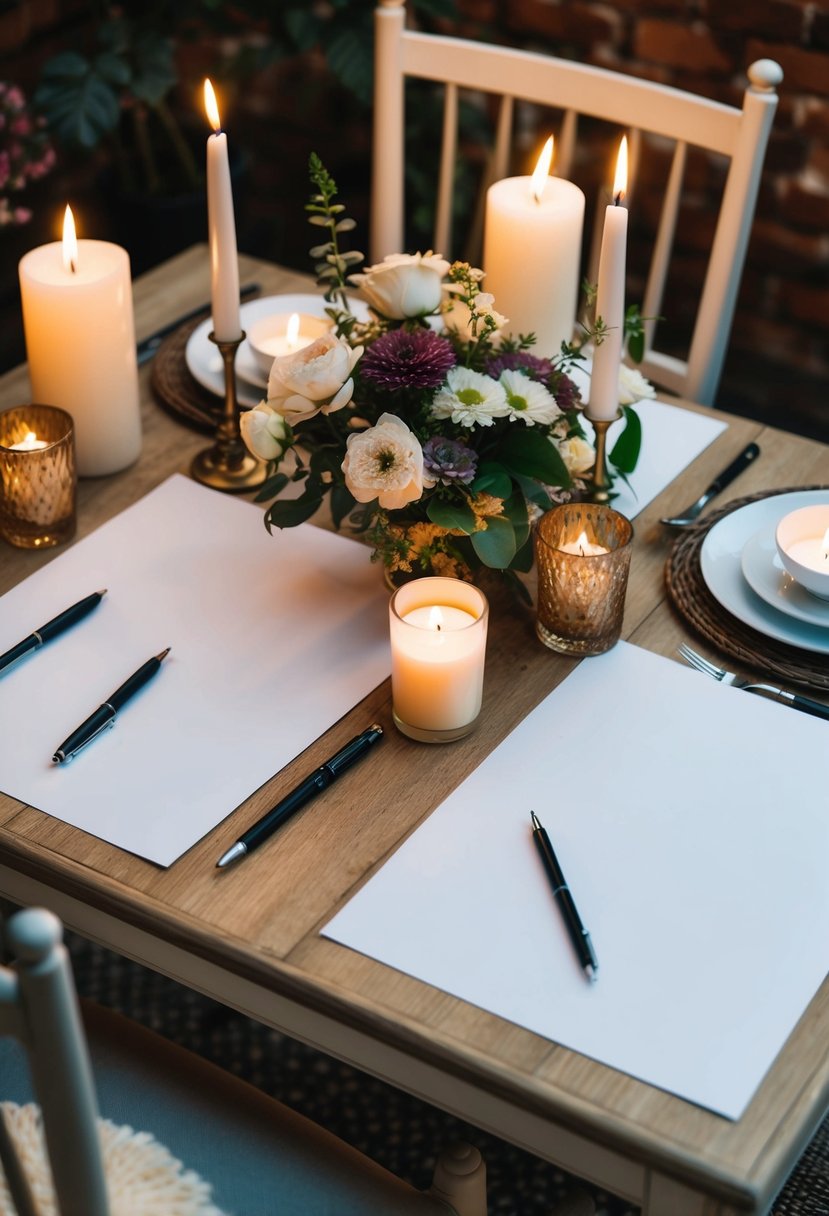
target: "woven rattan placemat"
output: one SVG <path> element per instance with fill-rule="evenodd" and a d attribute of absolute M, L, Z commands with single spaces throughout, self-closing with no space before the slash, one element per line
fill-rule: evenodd
<path fill-rule="evenodd" d="M 154 357 L 151 379 L 153 391 L 160 405 L 178 420 L 198 431 L 212 435 L 221 419 L 223 400 L 207 390 L 197 382 L 188 369 L 185 356 L 185 348 L 190 335 L 205 318 L 199 317 L 176 330 L 160 345 Z"/>
<path fill-rule="evenodd" d="M 755 501 L 777 494 L 828 488 L 823 486 L 798 486 L 760 493 L 734 500 L 679 536 L 666 563 L 665 577 L 670 598 L 677 611 L 698 633 L 732 659 L 757 673 L 776 676 L 785 681 L 805 685 L 817 690 L 829 691 L 829 656 L 818 654 L 774 640 L 737 620 L 713 597 L 701 575 L 700 554 L 703 542 L 711 526 L 733 511 Z"/>

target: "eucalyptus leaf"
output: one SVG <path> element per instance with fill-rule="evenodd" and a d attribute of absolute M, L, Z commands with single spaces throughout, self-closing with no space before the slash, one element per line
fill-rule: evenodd
<path fill-rule="evenodd" d="M 281 528 L 295 527 L 309 519 L 322 504 L 322 495 L 309 494 L 307 487 L 305 492 L 299 499 L 291 500 L 280 500 L 273 503 L 265 514 L 265 524 L 269 533 L 274 527 Z"/>
<path fill-rule="evenodd" d="M 499 453 L 502 463 L 511 472 L 532 478 L 546 485 L 554 485 L 566 488 L 570 486 L 571 481 L 565 465 L 555 445 L 544 435 L 533 428 L 519 428 L 515 425 L 507 434 L 501 446 Z"/>
<path fill-rule="evenodd" d="M 478 472 L 470 487 L 476 493 L 485 492 L 502 499 L 509 497 L 512 492 L 512 478 L 505 468 L 496 461 L 485 461 L 480 464 Z"/>
<path fill-rule="evenodd" d="M 332 488 L 329 497 L 332 518 L 335 528 L 339 530 L 344 519 L 348 517 L 356 505 L 356 501 L 344 483 L 335 483 Z"/>
<path fill-rule="evenodd" d="M 331 251 L 332 247 L 331 241 L 326 243 L 314 246 L 309 251 L 309 256 L 316 259 L 326 256 Z"/>
<path fill-rule="evenodd" d="M 623 411 L 625 419 L 625 425 L 614 445 L 609 455 L 610 463 L 623 474 L 630 474 L 635 469 L 641 449 L 642 435 L 641 419 L 631 406 L 624 406 Z"/>
<path fill-rule="evenodd" d="M 335 228 L 337 232 L 343 232 L 350 231 L 356 228 L 356 220 L 349 218 L 344 218 L 336 223 Z"/>
<path fill-rule="evenodd" d="M 530 524 L 526 502 L 521 493 L 513 495 L 505 501 L 503 513 L 509 520 L 514 530 L 516 548 L 520 550 L 527 540 L 530 532 Z"/>
<path fill-rule="evenodd" d="M 286 474 L 280 472 L 266 479 L 259 489 L 253 501 L 262 502 L 274 497 L 281 493 L 284 488 L 289 484 L 289 479 Z"/>
<path fill-rule="evenodd" d="M 477 519 L 471 508 L 465 504 L 433 498 L 429 502 L 427 513 L 430 520 L 440 527 L 461 531 L 467 534 L 472 534 L 477 526 Z"/>
<path fill-rule="evenodd" d="M 511 563 L 515 556 L 517 548 L 515 534 L 511 522 L 502 515 L 488 518 L 486 529 L 474 533 L 471 537 L 472 546 L 479 559 L 487 566 L 497 569 L 506 569 Z"/>

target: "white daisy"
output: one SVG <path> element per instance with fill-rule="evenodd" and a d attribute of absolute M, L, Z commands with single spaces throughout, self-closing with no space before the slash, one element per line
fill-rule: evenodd
<path fill-rule="evenodd" d="M 508 415 L 511 420 L 521 419 L 528 427 L 537 424 L 552 424 L 560 415 L 561 411 L 554 397 L 545 386 L 517 370 L 504 370 L 501 374 L 499 382 L 505 390 Z"/>
<path fill-rule="evenodd" d="M 432 402 L 432 415 L 437 418 L 451 418 L 452 423 L 469 428 L 476 425 L 491 426 L 496 418 L 508 413 L 505 390 L 500 383 L 485 375 L 463 367 L 454 367 L 448 372 L 446 383 L 435 395 Z"/>

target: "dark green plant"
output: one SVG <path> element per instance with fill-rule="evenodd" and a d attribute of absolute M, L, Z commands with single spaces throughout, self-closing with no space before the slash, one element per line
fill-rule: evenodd
<path fill-rule="evenodd" d="M 200 170 L 170 104 L 170 96 L 180 80 L 175 58 L 174 21 L 181 20 L 182 8 L 168 3 L 137 6 L 135 15 L 107 7 L 96 30 L 96 45 L 86 53 L 75 50 L 63 51 L 45 63 L 34 99 L 56 139 L 67 148 L 88 152 L 107 142 L 111 148 L 123 187 L 153 193 L 197 186 L 202 178 Z"/>

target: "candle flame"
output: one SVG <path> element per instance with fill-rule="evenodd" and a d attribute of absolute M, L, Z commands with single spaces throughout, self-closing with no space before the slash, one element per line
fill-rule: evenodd
<path fill-rule="evenodd" d="M 24 437 L 23 444 L 30 447 L 37 442 L 37 437 L 34 431 L 28 431 Z"/>
<path fill-rule="evenodd" d="M 74 218 L 71 208 L 68 204 L 65 210 L 63 229 L 63 264 L 66 270 L 75 273 L 77 268 L 78 248 Z"/>
<path fill-rule="evenodd" d="M 428 628 L 440 632 L 443 624 L 443 616 L 440 607 L 436 606 L 431 606 L 428 622 Z"/>
<path fill-rule="evenodd" d="M 552 161 L 553 151 L 553 136 L 551 135 L 546 142 L 540 154 L 531 179 L 531 190 L 536 203 L 540 203 Z"/>
<path fill-rule="evenodd" d="M 207 77 L 204 82 L 204 100 L 205 108 L 208 120 L 217 134 L 221 129 L 221 120 L 216 97 L 214 89 L 210 80 Z"/>
<path fill-rule="evenodd" d="M 582 531 L 577 539 L 576 544 L 578 545 L 581 556 L 585 556 L 586 550 L 590 543 L 584 529 Z"/>
<path fill-rule="evenodd" d="M 286 335 L 287 345 L 291 348 L 295 348 L 298 344 L 300 325 L 300 318 L 298 313 L 295 312 L 291 314 L 286 327 Z"/>
<path fill-rule="evenodd" d="M 623 136 L 621 140 L 617 158 L 613 189 L 614 203 L 619 206 L 627 191 L 628 181 L 628 152 L 627 137 Z"/>

